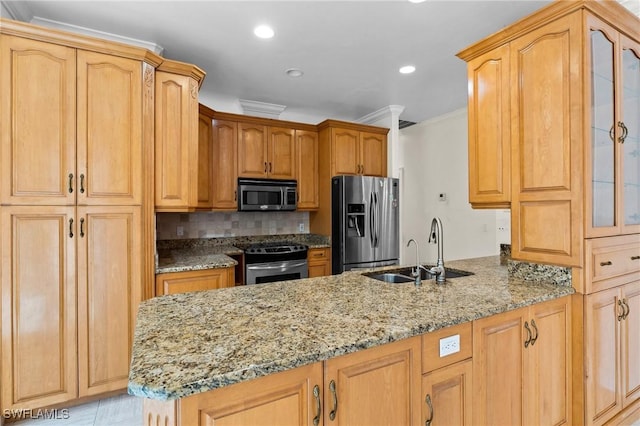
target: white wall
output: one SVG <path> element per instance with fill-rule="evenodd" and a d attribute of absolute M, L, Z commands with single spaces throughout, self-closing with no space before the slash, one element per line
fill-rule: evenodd
<path fill-rule="evenodd" d="M 437 250 L 435 244 L 427 244 L 431 221 L 434 216 L 440 217 L 443 223 L 444 243 L 444 261 L 492 255 L 497 255 L 499 251 L 496 234 L 496 210 L 473 210 L 468 201 L 467 110 L 465 108 L 400 130 L 401 177 L 404 196 L 401 200 L 401 263 L 413 263 L 415 259 L 415 247 L 406 248 L 407 241 L 413 237 L 419 244 L 421 261 L 432 263 L 437 259 Z M 446 193 L 446 201 L 438 201 L 438 193 Z"/>

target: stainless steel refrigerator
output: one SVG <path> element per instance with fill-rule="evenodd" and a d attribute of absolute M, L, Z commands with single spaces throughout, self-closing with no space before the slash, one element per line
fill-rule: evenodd
<path fill-rule="evenodd" d="M 364 268 L 398 264 L 399 254 L 399 180 L 394 178 L 384 178 L 365 176 L 337 176 L 332 178 L 332 272 L 335 274 L 356 268 Z"/>

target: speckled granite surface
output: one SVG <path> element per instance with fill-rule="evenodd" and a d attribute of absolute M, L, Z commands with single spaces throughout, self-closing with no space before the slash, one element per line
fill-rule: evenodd
<path fill-rule="evenodd" d="M 162 400 L 175 399 L 390 342 L 573 293 L 573 288 L 543 281 L 527 281 L 510 275 L 498 256 L 447 262 L 448 267 L 476 272 L 472 276 L 453 279 L 440 287 L 426 280 L 420 288 L 411 284 L 388 284 L 365 277 L 356 271 L 334 276 L 164 296 L 148 300 L 141 304 L 138 315 L 129 380 L 129 394 Z"/>
<path fill-rule="evenodd" d="M 178 272 L 218 268 L 232 266 L 238 263 L 228 256 L 242 255 L 245 248 L 249 245 L 257 242 L 270 241 L 292 241 L 307 245 L 312 248 L 330 247 L 330 237 L 313 234 L 286 234 L 284 235 L 277 235 L 242 237 L 176 240 L 161 240 L 157 242 L 158 261 L 156 267 L 156 273 Z"/>

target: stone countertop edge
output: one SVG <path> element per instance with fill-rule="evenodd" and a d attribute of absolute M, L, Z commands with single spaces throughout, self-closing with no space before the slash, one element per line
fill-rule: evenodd
<path fill-rule="evenodd" d="M 574 288 L 549 281 L 532 281 L 512 276 L 498 256 L 446 262 L 448 267 L 475 272 L 471 276 L 452 279 L 440 287 L 432 281 L 423 281 L 421 288 L 411 284 L 387 284 L 361 275 L 362 271 L 324 277 L 156 297 L 142 302 L 139 309 L 133 347 L 128 389 L 129 394 L 159 400 L 173 400 L 274 373 L 441 329 L 447 327 L 572 294 Z"/>

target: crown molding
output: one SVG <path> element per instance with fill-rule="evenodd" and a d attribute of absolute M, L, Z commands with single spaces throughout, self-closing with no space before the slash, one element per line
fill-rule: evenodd
<path fill-rule="evenodd" d="M 286 105 L 281 105 L 250 100 L 239 99 L 239 102 L 242 108 L 244 113 L 248 115 L 256 115 L 262 117 L 278 119 L 280 115 L 286 108 Z"/>
<path fill-rule="evenodd" d="M 30 21 L 30 23 L 50 28 L 86 35 L 97 38 L 109 40 L 125 44 L 144 48 L 158 55 L 162 56 L 164 49 L 163 47 L 155 43 L 101 31 L 62 22 L 34 16 Z"/>
<path fill-rule="evenodd" d="M 398 117 L 404 111 L 405 107 L 401 105 L 389 105 L 371 113 L 364 116 L 356 121 L 360 123 L 369 124 L 377 122 L 385 118 L 390 117 Z"/>

